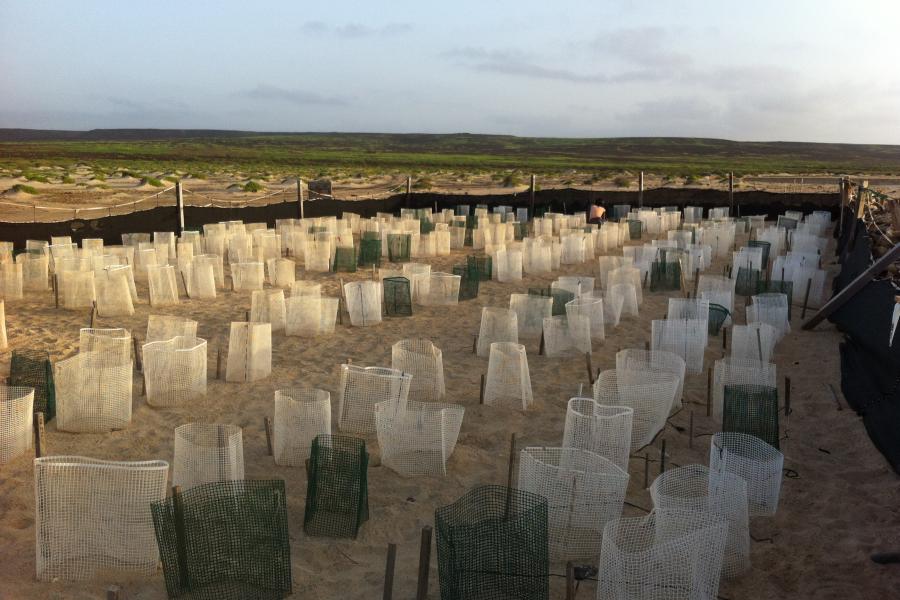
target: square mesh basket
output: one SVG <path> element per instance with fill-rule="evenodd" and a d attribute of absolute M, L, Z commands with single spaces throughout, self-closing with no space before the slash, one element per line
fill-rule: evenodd
<path fill-rule="evenodd" d="M 307 535 L 344 538 L 356 538 L 360 527 L 369 517 L 367 480 L 368 456 L 364 439 L 342 436 L 319 435 L 313 440 L 310 454 L 304 522 L 304 530 Z"/>

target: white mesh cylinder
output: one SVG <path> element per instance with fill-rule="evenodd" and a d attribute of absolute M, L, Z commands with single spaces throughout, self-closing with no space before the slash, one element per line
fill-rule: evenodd
<path fill-rule="evenodd" d="M 712 302 L 722 305 L 732 313 L 734 309 L 733 299 L 735 290 L 736 280 L 728 277 L 704 274 L 700 276 L 697 286 L 697 292 L 699 297 L 708 299 Z M 727 304 L 722 304 L 722 301 L 716 302 L 714 298 L 727 301 Z"/>
<path fill-rule="evenodd" d="M 627 473 L 630 452 L 634 411 L 631 407 L 619 406 L 607 406 L 597 403 L 592 398 L 575 397 L 568 400 L 562 447 L 588 450 L 605 458 Z"/>
<path fill-rule="evenodd" d="M 632 426 L 631 451 L 636 450 L 649 444 L 664 426 L 669 415 L 678 384 L 678 379 L 673 373 L 627 369 L 602 371 L 595 382 L 593 389 L 594 399 L 597 403 L 607 406 L 630 406 L 634 411 Z"/>
<path fill-rule="evenodd" d="M 420 294 L 419 301 L 422 305 L 431 306 L 456 305 L 458 302 L 458 298 L 461 281 L 462 276 L 439 272 L 430 273 L 428 289 L 427 293 Z"/>
<path fill-rule="evenodd" d="M 676 354 L 664 351 L 637 349 L 624 349 L 616 353 L 616 369 L 641 370 L 665 372 L 673 373 L 678 379 L 678 384 L 672 409 L 672 413 L 682 408 L 683 388 L 685 379 L 686 367 L 684 360 Z"/>
<path fill-rule="evenodd" d="M 264 281 L 264 270 L 263 263 L 259 262 L 244 262 L 240 263 L 235 263 L 231 265 L 232 282 L 234 291 L 246 291 L 259 290 L 263 289 Z"/>
<path fill-rule="evenodd" d="M 530 275 L 547 274 L 551 272 L 552 268 L 552 254 L 550 244 L 538 239 L 532 239 L 530 245 L 525 246 L 523 258 L 523 270 Z"/>
<path fill-rule="evenodd" d="M 746 482 L 750 516 L 768 516 L 776 513 L 779 500 L 784 457 L 782 453 L 759 438 L 746 434 L 734 432 L 718 432 L 713 435 L 711 442 L 709 468 L 713 478 L 720 473 L 730 473 L 738 476 Z"/>
<path fill-rule="evenodd" d="M 114 355 L 101 352 L 88 352 L 54 363 L 54 378 L 57 406 L 56 418 L 57 428 L 61 431 L 96 433 L 125 428 L 130 423 L 132 402 L 132 361 L 116 364 Z"/>
<path fill-rule="evenodd" d="M 307 272 L 327 272 L 331 270 L 333 253 L 333 246 L 331 242 L 326 240 L 318 240 L 314 241 L 308 241 L 304 253 L 304 266 Z"/>
<path fill-rule="evenodd" d="M 637 317 L 639 313 L 639 307 L 637 297 L 637 292 L 635 286 L 629 283 L 619 283 L 610 285 L 607 291 L 607 298 L 613 303 L 620 304 L 619 318 L 626 317 Z"/>
<path fill-rule="evenodd" d="M 694 464 L 669 470 L 659 475 L 649 488 L 654 508 L 665 514 L 671 511 L 689 511 L 712 515 L 717 520 L 725 520 L 728 526 L 721 576 L 730 579 L 745 572 L 750 568 L 750 543 L 747 486 L 744 480 L 732 473 L 712 474 L 705 465 Z"/>
<path fill-rule="evenodd" d="M 303 280 L 295 280 L 290 287 L 290 297 L 313 296 L 317 297 L 321 296 L 321 284 Z"/>
<path fill-rule="evenodd" d="M 599 256 L 597 259 L 597 268 L 599 275 L 600 285 L 603 289 L 607 289 L 608 285 L 608 277 L 611 272 L 622 267 L 631 266 L 633 258 L 621 256 Z"/>
<path fill-rule="evenodd" d="M 0 298 L 7 300 L 18 300 L 23 298 L 23 288 L 24 284 L 23 267 L 23 263 L 13 263 L 9 262 L 0 264 Z"/>
<path fill-rule="evenodd" d="M 687 372 L 693 374 L 702 373 L 705 353 L 708 337 L 708 322 L 696 319 L 667 319 L 663 320 L 653 320 L 651 326 L 651 349 L 675 353 L 684 359 Z"/>
<path fill-rule="evenodd" d="M 178 283 L 176 279 L 175 267 L 169 265 L 148 267 L 147 273 L 148 275 L 150 306 L 156 307 L 173 305 L 179 303 L 178 294 Z"/>
<path fill-rule="evenodd" d="M 309 295 L 291 297 L 286 300 L 286 311 L 285 334 L 291 336 L 312 337 L 320 334 L 324 299 L 318 296 Z"/>
<path fill-rule="evenodd" d="M 211 266 L 213 270 L 216 289 L 225 289 L 224 266 L 224 261 L 222 255 L 218 254 L 203 254 L 195 256 L 195 257 L 192 263 L 194 266 L 205 265 Z"/>
<path fill-rule="evenodd" d="M 275 408 L 273 428 L 273 450 L 275 463 L 281 466 L 301 467 L 310 455 L 312 441 L 319 435 L 331 435 L 331 406 L 330 393 L 324 390 L 305 386 L 299 386 L 275 391 Z"/>
<path fill-rule="evenodd" d="M 95 276 L 96 301 L 97 313 L 101 317 L 124 316 L 134 315 L 134 307 L 128 279 L 124 270 L 105 270 Z"/>
<path fill-rule="evenodd" d="M 746 307 L 746 319 L 748 324 L 765 323 L 773 327 L 778 333 L 778 341 L 790 331 L 788 298 L 786 294 L 778 293 L 756 295 L 752 297 L 752 304 Z"/>
<path fill-rule="evenodd" d="M 66 309 L 79 309 L 92 307 L 95 296 L 95 290 L 94 281 L 95 275 L 93 271 L 65 271 L 57 273 L 58 290 L 60 307 Z"/>
<path fill-rule="evenodd" d="M 342 432 L 359 433 L 376 433 L 375 418 L 375 405 L 384 402 L 395 403 L 400 411 L 407 405 L 411 380 L 411 376 L 396 370 L 382 367 L 363 367 L 344 363 L 341 367 L 341 376 L 339 400 L 339 427 Z"/>
<path fill-rule="evenodd" d="M 517 314 L 514 310 L 496 307 L 483 307 L 482 316 L 476 348 L 478 357 L 489 357 L 490 351 L 490 345 L 494 342 L 505 342 L 518 343 L 518 322 Z"/>
<path fill-rule="evenodd" d="M 618 327 L 622 314 L 624 303 L 624 297 L 621 289 L 613 293 L 608 288 L 604 297 L 604 318 L 605 326 L 614 327 Z"/>
<path fill-rule="evenodd" d="M 423 299 L 428 298 L 431 279 L 431 266 L 427 264 L 413 263 L 405 263 L 402 268 L 402 273 L 410 282 L 410 290 L 412 302 L 423 303 Z"/>
<path fill-rule="evenodd" d="M 545 356 L 550 357 L 557 357 L 578 354 L 590 354 L 592 350 L 591 343 L 589 318 L 582 315 L 574 314 L 570 317 L 565 315 L 545 317 L 543 323 L 543 332 L 545 343 Z"/>
<path fill-rule="evenodd" d="M 382 322 L 382 306 L 379 282 L 367 280 L 351 282 L 344 284 L 344 294 L 352 326 L 369 326 Z"/>
<path fill-rule="evenodd" d="M 33 411 L 34 389 L 29 387 L 18 387 L 0 386 L 0 466 L 26 453 L 31 449 L 33 441 Z"/>
<path fill-rule="evenodd" d="M 143 372 L 146 384 L 147 403 L 152 406 L 161 407 L 175 406 L 206 395 L 207 379 L 207 341 L 197 338 L 175 337 L 166 341 L 156 341 L 145 344 L 142 349 L 143 365 Z"/>
<path fill-rule="evenodd" d="M 175 429 L 174 455 L 172 481 L 173 486 L 179 486 L 185 491 L 199 485 L 207 483 L 244 479 L 244 465 L 241 427 L 227 424 L 189 423 L 180 426 Z"/>
<path fill-rule="evenodd" d="M 413 400 L 424 402 L 437 402 L 445 396 L 445 390 L 442 353 L 430 340 L 420 339 L 405 339 L 397 342 L 392 346 L 392 368 L 412 376 L 412 380 L 410 384 L 409 395 Z"/>
<path fill-rule="evenodd" d="M 16 261 L 22 265 L 23 287 L 23 291 L 45 291 L 49 289 L 49 257 L 45 254 L 38 254 L 27 253 L 17 256 Z"/>
<path fill-rule="evenodd" d="M 452 404 L 436 403 L 426 403 L 410 401 L 403 407 L 392 401 L 377 403 L 375 410 L 375 422 L 382 464 L 403 475 L 409 476 L 426 475 L 446 475 L 446 464 L 455 449 L 464 414 L 464 407 Z"/>
<path fill-rule="evenodd" d="M 629 479 L 629 473 L 602 456 L 586 450 L 568 447 L 562 448 L 528 447 L 520 452 L 518 489 L 545 497 L 548 503 L 548 541 L 551 560 L 568 561 L 583 561 L 593 565 L 599 560 L 603 528 L 607 522 L 620 516 Z"/>
<path fill-rule="evenodd" d="M 189 297 L 193 299 L 215 299 L 217 289 L 215 266 L 208 260 L 202 260 L 195 258 L 191 264 L 187 265 L 183 272 L 186 284 L 186 292 Z"/>
<path fill-rule="evenodd" d="M 180 336 L 191 338 L 197 337 L 197 321 L 182 317 L 165 315 L 149 315 L 148 320 L 146 338 L 147 342 L 168 340 L 175 337 Z"/>
<path fill-rule="evenodd" d="M 518 250 L 503 250 L 495 253 L 493 261 L 493 265 L 498 281 L 503 283 L 522 280 L 523 264 L 522 251 Z"/>
<path fill-rule="evenodd" d="M 745 326 L 736 325 L 732 327 L 731 348 L 731 358 L 736 359 L 752 359 L 767 363 L 773 362 L 774 352 L 778 336 L 777 330 L 769 324 L 756 322 Z"/>
<path fill-rule="evenodd" d="M 552 316 L 552 298 L 527 294 L 510 294 L 510 308 L 517 313 L 518 335 L 527 338 L 531 337 L 536 338 L 540 336 L 543 330 L 543 319 Z"/>
<path fill-rule="evenodd" d="M 689 511 L 659 511 L 643 517 L 624 517 L 609 522 L 604 529 L 599 571 L 602 575 L 597 588 L 597 600 L 619 599 L 664 600 L 699 599 L 712 599 L 717 597 L 723 555 L 728 529 L 727 523 L 708 514 Z"/>
<path fill-rule="evenodd" d="M 112 571 L 128 571 L 145 576 L 156 575 L 159 558 L 150 504 L 165 499 L 169 464 L 163 461 L 117 462 L 74 456 L 51 456 L 34 459 L 36 562 L 36 577 L 42 581 L 68 581 L 89 579 L 101 574 L 108 577 Z"/>
<path fill-rule="evenodd" d="M 601 341 L 605 339 L 604 312 L 604 304 L 603 299 L 592 295 L 586 295 L 577 297 L 566 304 L 566 313 L 572 323 L 577 321 L 577 317 L 585 318 L 588 325 L 591 339 Z"/>
<path fill-rule="evenodd" d="M 668 300 L 667 319 L 694 319 L 706 321 L 708 327 L 709 313 L 709 302 L 703 299 L 669 298 Z"/>
<path fill-rule="evenodd" d="M 272 327 L 272 331 L 283 331 L 285 327 L 286 313 L 286 307 L 283 289 L 277 289 L 275 290 L 254 290 L 251 294 L 251 303 L 250 320 L 254 322 L 266 322 L 270 323 Z"/>
<path fill-rule="evenodd" d="M 237 322 L 231 322 L 226 372 L 226 382 L 249 382 L 261 380 L 271 375 L 272 362 L 271 323 Z"/>
<path fill-rule="evenodd" d="M 290 259 L 280 258 L 269 260 L 270 281 L 273 286 L 289 289 L 295 280 L 296 274 L 296 263 Z"/>
<path fill-rule="evenodd" d="M 131 361 L 132 343 L 132 338 L 128 330 L 121 328 L 82 328 L 79 332 L 79 353 L 93 353 L 96 358 L 102 360 L 104 364 L 119 365 Z"/>
<path fill-rule="evenodd" d="M 495 342 L 490 345 L 489 363 L 484 392 L 484 404 L 526 409 L 533 401 L 531 382 L 525 347 L 520 344 L 505 342 Z"/>
<path fill-rule="evenodd" d="M 774 388 L 777 384 L 777 368 L 775 364 L 761 361 L 751 358 L 744 358 L 740 359 L 728 357 L 715 361 L 713 371 L 713 382 L 712 415 L 717 422 L 721 422 L 723 411 L 725 385 L 759 385 Z"/>
<path fill-rule="evenodd" d="M 610 289 L 613 286 L 619 284 L 629 284 L 634 285 L 636 302 L 639 306 L 642 302 L 642 288 L 641 269 L 631 266 L 623 266 L 609 272 L 607 279 L 607 285 L 606 289 Z"/>

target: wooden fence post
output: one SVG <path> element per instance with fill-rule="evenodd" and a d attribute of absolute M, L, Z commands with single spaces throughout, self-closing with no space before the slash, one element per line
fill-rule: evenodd
<path fill-rule="evenodd" d="M 426 526 L 422 528 L 420 546 L 419 567 L 417 585 L 416 600 L 426 600 L 428 594 L 431 550 L 432 530 L 432 526 Z"/>

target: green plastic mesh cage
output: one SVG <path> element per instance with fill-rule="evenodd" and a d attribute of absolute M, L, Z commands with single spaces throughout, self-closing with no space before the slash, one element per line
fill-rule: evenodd
<path fill-rule="evenodd" d="M 388 234 L 387 238 L 388 250 L 388 257 L 391 262 L 406 262 L 410 260 L 410 256 L 411 234 Z"/>
<path fill-rule="evenodd" d="M 748 247 L 755 248 L 762 248 L 762 264 L 765 268 L 768 264 L 769 256 L 771 247 L 771 243 L 766 241 L 756 240 L 750 240 L 748 243 Z"/>
<path fill-rule="evenodd" d="M 464 247 L 470 247 L 474 246 L 473 237 L 474 239 L 473 229 L 467 227 L 465 231 L 464 243 Z"/>
<path fill-rule="evenodd" d="M 548 297 L 552 298 L 552 309 L 551 313 L 553 316 L 566 315 L 566 304 L 575 299 L 575 294 L 571 291 L 559 288 L 545 287 L 547 288 L 528 288 L 528 295 L 534 295 Z"/>
<path fill-rule="evenodd" d="M 291 566 L 284 480 L 236 480 L 199 485 L 150 506 L 169 598 L 188 598 L 195 600 L 281 599 L 291 594 L 292 589 Z"/>
<path fill-rule="evenodd" d="M 793 302 L 793 281 L 771 280 L 760 280 L 760 281 L 757 287 L 757 294 L 770 293 L 782 293 L 787 296 L 788 306 L 788 318 L 791 319 L 791 309 Z"/>
<path fill-rule="evenodd" d="M 660 255 L 657 261 L 652 262 L 650 268 L 650 287 L 651 291 L 672 291 L 681 289 L 681 263 L 677 260 L 667 260 L 667 253 L 664 251 L 660 251 Z"/>
<path fill-rule="evenodd" d="M 523 222 L 514 222 L 514 239 L 517 241 L 523 240 L 527 236 L 528 232 L 528 224 Z"/>
<path fill-rule="evenodd" d="M 759 282 L 763 279 L 760 270 L 744 267 L 739 267 L 735 281 L 735 295 L 750 296 L 755 294 L 759 286 Z"/>
<path fill-rule="evenodd" d="M 466 229 L 472 229 L 476 228 L 478 221 L 476 215 L 472 214 L 466 214 Z"/>
<path fill-rule="evenodd" d="M 454 208 L 454 216 L 463 216 L 469 214 L 469 205 L 456 205 Z"/>
<path fill-rule="evenodd" d="M 383 289 L 384 311 L 386 316 L 412 316 L 412 305 L 409 279 L 402 277 L 388 277 L 383 279 Z"/>
<path fill-rule="evenodd" d="M 717 336 L 729 315 L 727 308 L 715 303 L 709 303 L 708 332 L 711 335 Z"/>
<path fill-rule="evenodd" d="M 748 434 L 759 438 L 775 448 L 779 448 L 779 423 L 778 392 L 776 387 L 751 384 L 742 385 L 726 385 L 724 389 L 723 420 L 722 431 Z"/>
<path fill-rule="evenodd" d="M 357 269 L 357 264 L 356 251 L 354 247 L 342 247 L 340 246 L 335 248 L 335 255 L 333 269 L 334 272 L 355 272 Z"/>
<path fill-rule="evenodd" d="M 56 400 L 52 365 L 48 353 L 44 351 L 25 349 L 15 349 L 12 353 L 10 369 L 9 385 L 16 387 L 31 387 L 35 389 L 33 408 L 34 413 L 42 412 L 47 423 L 55 417 Z"/>
<path fill-rule="evenodd" d="M 426 234 L 430 233 L 435 230 L 435 225 L 429 219 L 425 218 L 420 218 L 420 234 Z"/>
<path fill-rule="evenodd" d="M 364 232 L 361 238 L 360 243 L 358 257 L 357 261 L 359 266 L 372 266 L 370 265 L 380 266 L 381 260 L 381 252 L 382 248 L 380 234 L 377 232 Z"/>
<path fill-rule="evenodd" d="M 368 454 L 363 439 L 345 436 L 319 435 L 313 440 L 309 462 L 307 492 L 304 520 L 304 530 L 307 535 L 346 538 L 355 538 L 362 523 L 368 519 L 368 503 L 367 480 Z"/>
<path fill-rule="evenodd" d="M 630 239 L 635 240 L 640 240 L 642 236 L 642 222 L 639 220 L 632 220 L 628 219 L 627 222 L 629 231 L 629 235 Z"/>
<path fill-rule="evenodd" d="M 435 510 L 435 523 L 439 574 L 440 596 L 442 600 L 545 600 L 549 597 L 548 504 L 546 498 L 532 493 L 499 486 L 476 486 L 452 504 Z"/>
<path fill-rule="evenodd" d="M 309 234 L 323 233 L 328 231 L 327 227 L 323 226 L 311 226 L 307 229 Z"/>
<path fill-rule="evenodd" d="M 452 274 L 461 276 L 458 298 L 459 301 L 469 300 L 477 297 L 479 290 L 479 279 L 476 277 L 470 277 L 467 265 L 454 265 L 452 268 Z"/>
<path fill-rule="evenodd" d="M 470 255 L 467 258 L 467 266 L 470 277 L 478 278 L 479 280 L 488 281 L 492 279 L 492 257 L 489 256 L 481 257 Z"/>

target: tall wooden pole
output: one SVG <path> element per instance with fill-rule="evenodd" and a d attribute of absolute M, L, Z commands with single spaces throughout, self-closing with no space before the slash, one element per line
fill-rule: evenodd
<path fill-rule="evenodd" d="M 299 218 L 302 219 L 304 218 L 304 204 L 303 183 L 302 178 L 298 177 L 297 182 L 297 197 L 299 208 Z"/>
<path fill-rule="evenodd" d="M 643 207 L 644 185 L 644 172 L 640 170 L 639 175 L 639 194 L 638 203 L 639 207 Z"/>
<path fill-rule="evenodd" d="M 531 176 L 530 189 L 530 193 L 529 218 L 534 220 L 535 214 L 535 204 L 536 182 L 536 177 L 533 173 Z"/>
<path fill-rule="evenodd" d="M 729 212 L 730 216 L 734 217 L 734 172 L 729 172 L 728 182 L 729 184 L 729 200 L 730 210 Z"/>
<path fill-rule="evenodd" d="M 406 191 L 405 204 L 406 208 L 410 208 L 411 193 L 412 187 L 412 180 L 411 176 L 407 176 L 406 187 Z"/>
<path fill-rule="evenodd" d="M 183 235 L 185 224 L 184 211 L 182 183 L 178 180 L 175 184 L 176 203 L 178 214 L 178 230 L 177 232 L 179 237 Z"/>

